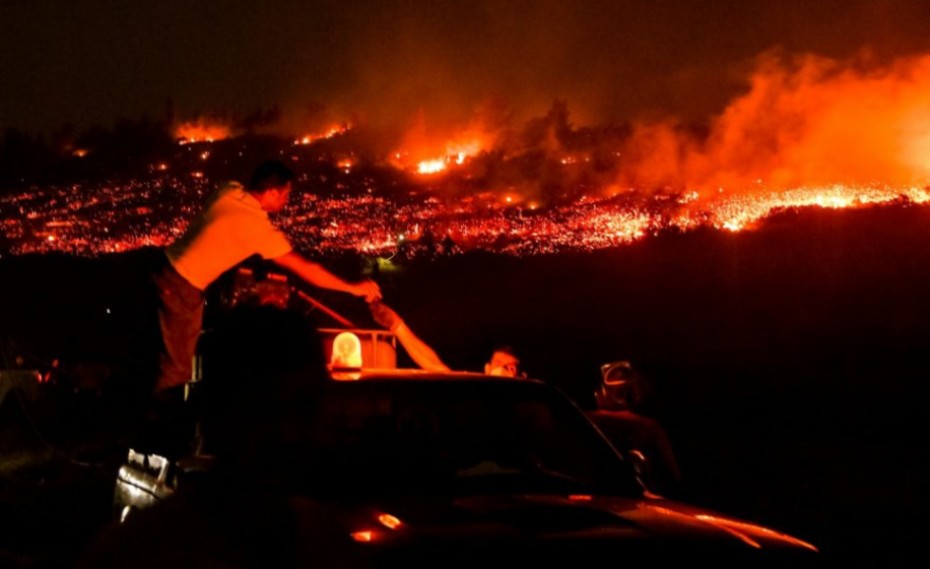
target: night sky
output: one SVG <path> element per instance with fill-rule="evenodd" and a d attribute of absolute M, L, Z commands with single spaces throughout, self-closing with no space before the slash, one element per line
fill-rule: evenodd
<path fill-rule="evenodd" d="M 285 114 L 278 127 L 285 129 L 324 113 L 337 117 L 356 116 L 375 123 L 417 116 L 458 121 L 492 99 L 526 115 L 545 111 L 555 98 L 565 99 L 578 123 L 602 123 L 669 114 L 687 120 L 702 121 L 719 112 L 744 89 L 757 56 L 775 50 L 787 56 L 813 54 L 844 60 L 870 53 L 877 61 L 930 52 L 930 34 L 926 34 L 930 3 L 918 0 L 726 0 L 484 1 L 445 0 L 360 2 L 289 0 L 162 0 L 153 3 L 122 0 L 0 0 L 0 126 L 36 131 L 55 129 L 68 120 L 79 127 L 110 123 L 118 117 L 163 117 L 169 98 L 178 117 L 187 118 L 218 111 L 244 113 L 278 104 Z"/>

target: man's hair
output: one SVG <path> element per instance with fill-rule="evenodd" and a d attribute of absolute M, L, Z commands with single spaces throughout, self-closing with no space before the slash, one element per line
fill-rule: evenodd
<path fill-rule="evenodd" d="M 498 352 L 506 354 L 511 356 L 519 360 L 519 356 L 511 345 L 497 345 L 492 348 L 491 354 L 493 357 L 493 354 Z"/>
<path fill-rule="evenodd" d="M 248 186 L 248 191 L 256 193 L 261 193 L 274 188 L 281 188 L 294 178 L 294 172 L 279 160 L 268 160 L 258 165 L 254 171 Z"/>

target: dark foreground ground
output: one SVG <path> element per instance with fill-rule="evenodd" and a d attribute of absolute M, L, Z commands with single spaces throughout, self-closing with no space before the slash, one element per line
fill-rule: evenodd
<path fill-rule="evenodd" d="M 556 384 L 584 406 L 590 406 L 600 363 L 628 358 L 650 378 L 656 388 L 651 409 L 669 430 L 685 478 L 680 497 L 788 532 L 817 545 L 839 564 L 894 566 L 919 547 L 924 525 L 918 487 L 923 485 L 925 385 L 930 372 L 930 208 L 897 206 L 853 212 L 788 212 L 770 220 L 760 231 L 736 234 L 702 231 L 685 235 L 664 235 L 618 250 L 522 259 L 476 254 L 382 267 L 377 276 L 387 300 L 452 367 L 479 370 L 493 344 L 510 343 L 522 354 L 529 374 Z M 20 393 L 0 406 L 0 567 L 64 566 L 108 518 L 112 477 L 120 451 L 92 389 L 75 396 L 40 392 Z M 145 317 L 139 310 L 137 255 L 90 260 L 57 257 L 0 258 L 0 344 L 4 367 L 43 365 L 59 357 L 63 376 L 90 388 L 125 359 Z M 330 260 L 330 266 L 348 278 L 358 277 L 366 265 L 361 259 Z M 318 298 L 351 312 L 360 307 L 323 293 Z"/>

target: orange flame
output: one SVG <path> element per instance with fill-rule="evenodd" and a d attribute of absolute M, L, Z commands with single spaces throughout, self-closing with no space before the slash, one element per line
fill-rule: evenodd
<path fill-rule="evenodd" d="M 445 145 L 445 152 L 441 157 L 423 160 L 419 161 L 417 165 L 417 172 L 421 174 L 432 174 L 446 170 L 451 164 L 462 165 L 467 159 L 475 156 L 484 150 L 485 146 L 480 140 L 470 140 L 466 142 L 456 141 L 447 142 Z"/>
<path fill-rule="evenodd" d="M 440 172 L 447 168 L 446 160 L 439 158 L 440 159 L 425 160 L 418 163 L 417 168 L 417 172 L 421 174 L 432 174 Z"/>
<path fill-rule="evenodd" d="M 347 124 L 336 124 L 331 126 L 322 132 L 313 134 L 307 134 L 300 138 L 294 140 L 294 145 L 308 145 L 319 140 L 328 139 L 344 133 L 351 129 L 351 125 Z"/>
<path fill-rule="evenodd" d="M 175 129 L 175 136 L 178 140 L 180 144 L 184 144 L 202 142 L 211 142 L 224 139 L 231 136 L 231 130 L 228 126 L 217 123 L 211 123 L 202 118 L 195 121 L 191 121 L 180 124 Z"/>
<path fill-rule="evenodd" d="M 454 127 L 441 134 L 437 134 L 428 129 L 424 118 L 420 117 L 416 124 L 403 136 L 402 149 L 394 153 L 396 165 L 405 169 L 414 164 L 417 172 L 423 174 L 434 174 L 445 170 L 452 165 L 462 165 L 469 159 L 492 147 L 496 141 L 496 137 L 493 133 L 493 128 L 476 121 L 463 127 Z M 456 132 L 450 137 L 447 132 Z"/>

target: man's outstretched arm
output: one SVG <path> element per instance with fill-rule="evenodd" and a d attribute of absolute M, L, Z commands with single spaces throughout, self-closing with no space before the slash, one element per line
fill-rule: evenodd
<path fill-rule="evenodd" d="M 382 303 L 376 302 L 369 305 L 373 318 L 380 324 L 392 331 L 413 361 L 423 369 L 430 371 L 450 371 L 449 367 L 444 364 L 436 353 L 428 345 L 415 335 L 398 314 Z"/>
<path fill-rule="evenodd" d="M 357 296 L 364 297 L 368 301 L 374 301 L 381 297 L 380 287 L 373 280 L 367 279 L 354 284 L 345 281 L 325 269 L 322 265 L 308 260 L 296 252 L 291 251 L 281 256 L 271 259 L 278 265 L 289 270 L 305 281 L 315 286 L 348 293 Z"/>
<path fill-rule="evenodd" d="M 393 331 L 395 335 L 413 360 L 423 369 L 430 371 L 451 371 L 430 347 L 414 334 L 402 320 L 400 323 Z"/>

